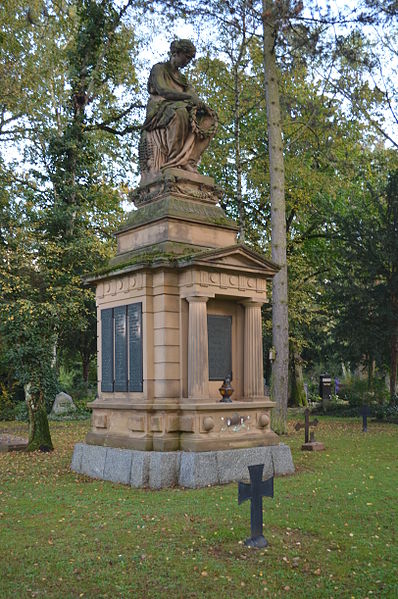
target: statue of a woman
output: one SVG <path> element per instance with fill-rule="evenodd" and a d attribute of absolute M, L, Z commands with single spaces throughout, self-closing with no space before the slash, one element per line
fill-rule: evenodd
<path fill-rule="evenodd" d="M 193 88 L 179 69 L 184 67 L 195 57 L 196 49 L 191 41 L 183 39 L 171 42 L 170 57 L 167 62 L 154 65 L 149 76 L 148 89 L 150 96 L 147 107 L 146 118 L 142 128 L 139 150 L 139 156 L 141 175 L 141 185 L 167 167 L 176 167 L 192 172 L 197 172 L 197 165 L 203 152 L 216 132 L 217 118 L 215 112 L 203 103 Z"/>

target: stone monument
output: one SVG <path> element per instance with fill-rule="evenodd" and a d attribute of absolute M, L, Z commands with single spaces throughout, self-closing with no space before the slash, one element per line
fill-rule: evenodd
<path fill-rule="evenodd" d="M 238 480 L 247 475 L 247 466 L 264 462 L 266 475 L 294 471 L 289 449 L 270 428 L 270 412 L 274 405 L 264 393 L 261 307 L 267 300 L 267 285 L 279 268 L 274 263 L 236 241 L 238 227 L 218 205 L 222 192 L 211 179 L 196 172 L 200 156 L 215 134 L 217 123 L 216 113 L 203 103 L 180 71 L 194 56 L 195 48 L 188 39 L 172 42 L 170 59 L 153 67 L 148 81 L 149 100 L 139 148 L 141 182 L 131 196 L 136 208 L 117 232 L 117 253 L 105 271 L 87 277 L 87 283 L 95 285 L 98 314 L 98 397 L 92 404 L 92 424 L 85 443 L 76 445 L 71 468 L 89 475 L 137 486 L 163 487 L 176 484 L 193 487 Z M 232 403 L 221 402 L 220 388 L 227 376 L 233 383 Z"/>

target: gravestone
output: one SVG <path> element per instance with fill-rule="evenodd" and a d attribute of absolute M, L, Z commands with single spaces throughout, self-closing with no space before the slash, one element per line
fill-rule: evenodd
<path fill-rule="evenodd" d="M 129 196 L 137 208 L 128 214 L 116 233 L 117 251 L 104 271 L 86 277 L 86 283 L 96 287 L 98 334 L 98 397 L 90 404 L 93 414 L 85 446 L 80 444 L 73 462 L 74 470 L 107 477 L 114 466 L 100 467 L 108 448 L 123 449 L 124 469 L 131 456 L 132 470 L 129 484 L 168 486 L 174 484 L 200 486 L 236 480 L 241 469 L 253 464 L 253 450 L 261 450 L 261 460 L 272 459 L 273 473 L 280 474 L 294 471 L 289 447 L 282 445 L 271 427 L 271 411 L 275 405 L 264 391 L 262 331 L 262 306 L 268 302 L 268 288 L 279 267 L 266 257 L 237 241 L 238 225 L 219 207 L 223 192 L 211 178 L 200 174 L 196 168 L 201 155 L 215 133 L 217 118 L 211 108 L 197 103 L 197 95 L 175 102 L 160 95 L 166 89 L 175 96 L 177 86 L 186 89 L 186 79 L 179 71 L 181 63 L 177 56 L 184 54 L 187 64 L 196 50 L 190 40 L 176 40 L 172 43 L 170 60 L 154 65 L 149 80 L 148 116 L 142 128 L 139 151 L 141 177 L 139 185 Z M 233 373 L 232 403 L 220 401 L 220 386 Z M 114 451 L 112 464 L 123 455 Z M 91 467 L 97 453 L 99 467 Z M 229 476 L 220 474 L 220 463 Z M 240 469 L 235 467 L 238 457 Z"/>
<path fill-rule="evenodd" d="M 0 434 L 0 453 L 3 453 L 11 451 L 22 451 L 26 448 L 28 444 L 28 440 L 24 438 L 7 433 L 2 433 L 4 434 Z"/>
<path fill-rule="evenodd" d="M 51 411 L 51 415 L 61 416 L 67 414 L 76 410 L 76 407 L 73 401 L 71 396 L 64 392 L 61 392 L 56 395 Z"/>
<path fill-rule="evenodd" d="M 327 374 L 321 374 L 319 378 L 319 394 L 321 398 L 324 410 L 326 410 L 328 405 L 330 401 L 332 388 L 331 389 L 332 381 L 331 376 Z"/>

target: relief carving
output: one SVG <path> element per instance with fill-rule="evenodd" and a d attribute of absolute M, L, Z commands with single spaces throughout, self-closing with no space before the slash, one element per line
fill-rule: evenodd
<path fill-rule="evenodd" d="M 96 428 L 103 428 L 103 429 L 107 428 L 108 424 L 108 419 L 107 415 L 101 414 L 94 414 L 93 417 L 93 426 Z"/>

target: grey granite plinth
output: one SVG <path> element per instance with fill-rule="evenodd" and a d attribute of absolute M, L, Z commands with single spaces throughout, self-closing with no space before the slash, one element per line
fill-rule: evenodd
<path fill-rule="evenodd" d="M 294 468 L 290 448 L 283 444 L 273 446 L 208 452 L 185 452 L 181 451 L 167 452 L 143 451 L 110 448 L 79 443 L 75 447 L 71 467 L 73 471 L 96 478 L 127 484 L 137 488 L 146 487 L 157 489 L 178 486 L 190 488 L 197 488 L 248 479 L 248 466 L 264 463 L 264 479 L 274 475 L 293 474 Z"/>

